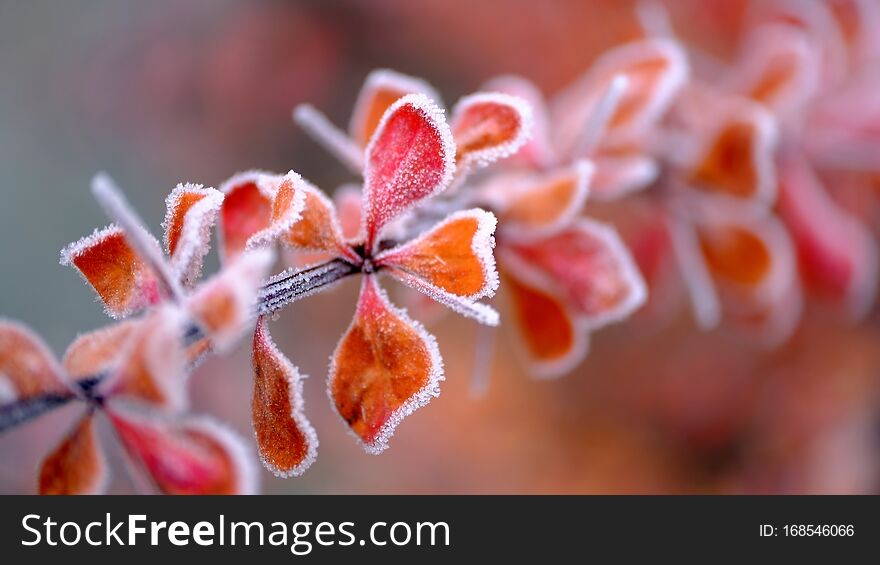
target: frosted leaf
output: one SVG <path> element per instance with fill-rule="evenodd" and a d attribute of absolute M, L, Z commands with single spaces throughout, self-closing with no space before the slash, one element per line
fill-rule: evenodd
<path fill-rule="evenodd" d="M 94 288 L 103 304 L 108 315 L 114 318 L 124 318 L 160 301 L 162 297 L 158 280 L 154 272 L 129 243 L 124 231 L 115 224 L 100 230 L 96 229 L 92 234 L 68 245 L 61 252 L 60 263 L 65 266 L 71 266 L 77 269 L 87 283 Z"/>
<path fill-rule="evenodd" d="M 423 94 L 413 94 L 401 98 L 386 111 L 366 150 L 367 160 L 365 170 L 363 231 L 367 249 L 372 250 L 378 241 L 381 229 L 401 214 L 449 185 L 455 166 L 455 147 L 450 130 L 443 116 L 443 111 Z"/>
<path fill-rule="evenodd" d="M 570 158 L 580 156 L 574 153 L 588 121 L 595 111 L 596 106 L 607 86 L 618 75 L 627 79 L 627 87 L 609 122 L 603 144 L 624 143 L 637 138 L 662 117 L 685 82 L 689 73 L 685 52 L 676 42 L 667 39 L 651 38 L 627 44 L 614 49 L 600 57 L 584 75 L 555 98 L 552 105 L 552 116 L 554 143 L 560 153 Z"/>
<path fill-rule="evenodd" d="M 444 378 L 441 358 L 434 338 L 419 324 L 408 317 L 406 313 L 393 307 L 373 276 L 365 276 L 355 316 L 332 356 L 328 382 L 328 393 L 341 417 L 369 453 L 377 454 L 385 450 L 398 424 L 407 416 L 439 395 L 439 382 Z"/>
<path fill-rule="evenodd" d="M 0 379 L 4 392 L 0 396 L 0 404 L 19 398 L 25 398 L 48 392 L 65 393 L 70 390 L 62 370 L 55 357 L 40 337 L 27 327 L 13 320 L 0 318 Z"/>
<path fill-rule="evenodd" d="M 493 295 L 499 285 L 493 250 L 495 246 L 494 232 L 498 221 L 491 212 L 476 208 L 455 212 L 419 236 L 399 246 L 379 253 L 374 260 L 376 267 L 389 267 L 419 277 L 431 286 L 470 301 Z"/>
<path fill-rule="evenodd" d="M 249 238 L 269 225 L 272 207 L 272 194 L 267 194 L 259 182 L 261 178 L 271 174 L 264 171 L 252 170 L 236 174 L 221 185 L 219 189 L 225 196 L 221 208 L 219 226 L 219 242 L 221 259 L 224 264 L 234 259 L 244 251 Z"/>
<path fill-rule="evenodd" d="M 109 479 L 108 466 L 96 431 L 94 417 L 90 410 L 66 437 L 44 459 L 40 465 L 38 485 L 38 492 L 42 495 L 75 495 L 104 494 Z"/>
<path fill-rule="evenodd" d="M 374 133 L 387 109 L 405 95 L 412 94 L 423 94 L 433 101 L 437 106 L 442 107 L 442 100 L 437 91 L 424 80 L 387 69 L 376 69 L 369 74 L 359 94 L 353 110 L 349 126 L 349 136 L 358 147 L 365 147 Z"/>
<path fill-rule="evenodd" d="M 327 117 L 312 106 L 307 104 L 296 106 L 293 113 L 293 121 L 297 124 L 315 141 L 347 167 L 352 172 L 359 175 L 363 172 L 364 158 L 363 148 L 356 143 L 329 121 Z"/>
<path fill-rule="evenodd" d="M 163 224 L 166 253 L 171 257 L 171 264 L 175 274 L 185 287 L 191 287 L 201 274 L 204 259 L 210 248 L 211 235 L 223 202 L 224 194 L 212 188 L 205 188 L 201 185 L 189 184 L 178 184 L 166 199 L 166 215 Z"/>
<path fill-rule="evenodd" d="M 272 224 L 264 231 L 272 233 L 266 239 L 277 239 L 286 245 L 302 251 L 322 252 L 343 258 L 353 263 L 358 263 L 362 260 L 345 241 L 334 203 L 321 191 L 306 181 L 300 181 L 295 187 L 302 201 L 299 218 L 294 221 L 290 221 L 291 212 L 279 213 L 279 202 L 282 212 L 285 207 L 284 203 L 293 201 L 287 192 L 292 189 L 295 183 L 281 183 L 275 198 Z M 285 208 L 293 208 L 293 204 L 287 204 Z M 259 233 L 254 239 L 259 239 Z"/>
<path fill-rule="evenodd" d="M 698 138 L 698 147 L 685 174 L 685 181 L 698 196 L 707 195 L 713 199 L 736 205 L 744 203 L 770 207 L 775 202 L 777 185 L 774 158 L 778 135 L 776 123 L 768 112 L 756 104 L 738 100 L 732 100 L 727 102 L 716 102 L 711 120 L 703 126 Z"/>
<path fill-rule="evenodd" d="M 797 263 L 792 243 L 782 224 L 771 215 L 754 218 L 704 218 L 698 223 L 696 232 L 705 265 L 716 285 L 724 313 L 759 329 L 759 337 L 766 345 L 775 345 L 786 339 L 795 328 L 800 308 Z"/>
<path fill-rule="evenodd" d="M 588 328 L 592 330 L 629 317 L 635 310 L 644 304 L 647 296 L 646 285 L 629 251 L 613 227 L 588 219 L 580 219 L 568 229 L 529 245 L 516 246 L 515 252 L 553 279 L 573 307 L 579 312 Z"/>
<path fill-rule="evenodd" d="M 135 251 L 142 261 L 146 263 L 155 275 L 161 289 L 165 295 L 179 301 L 183 295 L 178 280 L 166 259 L 159 244 L 146 228 L 144 223 L 127 201 L 121 191 L 106 173 L 97 173 L 92 180 L 92 193 L 98 203 L 104 211 L 125 233 L 125 237 L 128 243 Z"/>
<path fill-rule="evenodd" d="M 219 273 L 199 286 L 187 303 L 189 312 L 197 321 L 216 349 L 224 350 L 233 345 L 246 327 L 255 312 L 258 292 L 275 259 L 274 253 L 267 249 L 258 249 L 241 255 Z"/>
<path fill-rule="evenodd" d="M 504 92 L 524 100 L 531 109 L 532 119 L 531 135 L 524 145 L 510 160 L 516 164 L 523 164 L 527 166 L 541 169 L 551 167 L 559 163 L 559 157 L 551 143 L 549 111 L 543 95 L 536 85 L 527 79 L 514 75 L 503 75 L 492 79 L 484 85 L 483 90 Z"/>
<path fill-rule="evenodd" d="M 621 198 L 645 189 L 656 181 L 661 170 L 658 164 L 653 158 L 638 154 L 628 155 L 603 155 L 596 158 L 596 173 L 593 178 L 591 198 L 595 201 L 607 201 Z"/>
<path fill-rule="evenodd" d="M 277 242 L 301 220 L 306 201 L 306 195 L 304 189 L 310 185 L 299 175 L 292 170 L 283 176 L 263 176 L 258 182 L 265 194 L 272 194 L 272 209 L 269 223 L 266 227 L 250 236 L 245 245 L 248 250 L 271 245 Z"/>
<path fill-rule="evenodd" d="M 252 401 L 252 418 L 260 456 L 265 467 L 277 476 L 285 478 L 302 474 L 316 459 L 319 442 L 314 429 L 304 414 L 303 381 L 304 377 L 278 349 L 269 333 L 265 317 L 260 316 L 257 321 L 253 344 L 254 389 Z"/>
<path fill-rule="evenodd" d="M 780 168 L 780 213 L 794 241 L 798 256 L 801 276 L 805 287 L 815 295 L 841 308 L 850 320 L 859 320 L 868 315 L 875 303 L 880 269 L 880 251 L 870 229 L 854 216 L 845 210 L 829 195 L 819 179 L 805 161 L 792 157 L 782 161 Z"/>
<path fill-rule="evenodd" d="M 71 374 L 81 377 L 94 376 L 103 373 L 104 377 L 99 386 L 99 391 L 103 396 L 129 398 L 171 411 L 183 411 L 188 405 L 186 390 L 187 373 L 186 369 L 187 359 L 183 338 L 187 321 L 183 311 L 174 306 L 166 305 L 151 312 L 141 320 L 126 322 L 79 336 L 71 345 L 65 354 L 64 365 Z"/>
<path fill-rule="evenodd" d="M 501 250 L 498 255 L 504 277 L 504 294 L 510 306 L 510 313 L 507 319 L 511 323 L 518 345 L 514 350 L 523 360 L 525 366 L 533 377 L 543 379 L 559 377 L 569 372 L 580 364 L 589 352 L 589 336 L 586 325 L 573 307 L 565 298 L 560 288 L 545 274 L 537 270 L 515 254 Z"/>
<path fill-rule="evenodd" d="M 256 472 L 243 440 L 230 430 L 211 419 L 203 417 L 192 417 L 181 420 L 162 419 L 151 413 L 114 405 L 107 408 L 107 413 L 126 452 L 146 470 L 159 490 L 165 494 L 252 494 L 258 489 Z"/>
<path fill-rule="evenodd" d="M 569 226 L 582 212 L 589 194 L 595 168 L 591 161 L 579 160 L 570 166 L 562 167 L 546 172 L 509 177 L 509 181 L 502 177 L 484 190 L 494 190 L 496 194 L 486 194 L 496 202 L 502 221 L 500 230 L 506 240 L 513 241 L 528 241 L 555 233 Z"/>
<path fill-rule="evenodd" d="M 741 93 L 761 103 L 776 115 L 787 119 L 802 115 L 805 106 L 815 94 L 819 85 L 821 64 L 817 46 L 812 43 L 805 32 L 789 25 L 779 24 L 769 24 L 758 27 L 747 38 L 737 66 L 728 81 L 730 90 Z"/>
<path fill-rule="evenodd" d="M 508 94 L 489 92 L 480 92 L 463 97 L 454 107 L 451 120 L 451 126 L 457 150 L 458 170 L 457 174 L 460 178 L 465 171 L 484 166 L 515 154 L 528 140 L 532 132 L 533 122 L 532 109 L 525 100 Z"/>

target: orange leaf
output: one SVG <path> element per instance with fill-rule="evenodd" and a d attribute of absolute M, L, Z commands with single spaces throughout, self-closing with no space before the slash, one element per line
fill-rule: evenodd
<path fill-rule="evenodd" d="M 85 415 L 73 430 L 41 463 L 38 488 L 40 494 L 50 495 L 101 494 L 105 490 L 108 477 L 107 466 L 95 428 L 94 416 L 90 413 Z"/>
<path fill-rule="evenodd" d="M 361 147 L 365 147 L 377 128 L 384 114 L 391 105 L 407 94 L 421 93 L 426 95 L 439 104 L 442 100 L 433 88 L 423 80 L 386 69 L 372 71 L 368 76 L 355 104 L 349 127 L 349 134 L 353 141 Z"/>
<path fill-rule="evenodd" d="M 481 209 L 473 209 L 456 212 L 426 232 L 404 244 L 381 253 L 375 257 L 375 265 L 393 268 L 392 273 L 398 271 L 416 276 L 437 288 L 453 295 L 473 300 L 493 294 L 497 287 L 497 275 L 492 251 L 495 244 L 493 235 L 496 223 L 494 215 Z"/>
<path fill-rule="evenodd" d="M 456 147 L 456 159 L 460 166 L 483 166 L 516 153 L 526 142 L 531 132 L 532 122 L 532 112 L 526 101 L 510 95 L 498 93 L 477 93 L 462 98 L 454 107 L 451 125 Z"/>
<path fill-rule="evenodd" d="M 112 225 L 67 246 L 61 253 L 61 265 L 75 267 L 96 291 L 103 302 L 108 314 L 115 318 L 123 318 L 160 301 L 159 283 L 154 273 L 129 244 L 122 229 Z"/>
<path fill-rule="evenodd" d="M 64 379 L 63 373 L 54 356 L 39 336 L 20 323 L 0 318 L 0 404 L 48 392 L 65 393 L 70 391 Z"/>
<path fill-rule="evenodd" d="M 524 354 L 528 369 L 535 377 L 548 378 L 560 376 L 568 372 L 578 365 L 588 353 L 589 337 L 583 324 L 579 322 L 574 312 L 543 278 L 518 266 L 510 265 L 514 268 L 504 270 L 504 289 L 512 310 L 513 327 L 521 343 L 520 352 Z"/>
<path fill-rule="evenodd" d="M 439 381 L 443 380 L 442 363 L 434 338 L 420 326 L 390 304 L 372 276 L 365 276 L 355 317 L 332 356 L 328 389 L 337 411 L 370 453 L 378 453 L 384 450 L 397 425 L 407 416 L 439 394 Z"/>
<path fill-rule="evenodd" d="M 166 216 L 164 222 L 166 252 L 170 256 L 175 273 L 185 286 L 190 286 L 200 276 L 204 258 L 209 250 L 211 234 L 223 201 L 223 194 L 212 188 L 205 188 L 200 185 L 179 184 L 166 199 Z"/>
<path fill-rule="evenodd" d="M 703 143 L 703 148 L 688 173 L 688 182 L 694 189 L 742 201 L 754 201 L 771 204 L 776 195 L 776 183 L 773 157 L 776 141 L 776 127 L 770 115 L 759 106 L 745 103 L 735 103 L 727 110 L 719 110 L 721 115 L 716 124 L 709 128 Z"/>
<path fill-rule="evenodd" d="M 99 385 L 99 391 L 103 396 L 112 397 L 124 396 L 172 410 L 183 410 L 186 406 L 186 376 L 187 353 L 183 343 L 186 321 L 182 311 L 175 307 L 168 305 L 152 312 L 144 318 L 136 321 L 128 321 L 79 336 L 69 347 L 64 357 L 64 365 L 70 375 L 77 378 L 103 375 L 103 379 Z"/>
<path fill-rule="evenodd" d="M 277 348 L 268 331 L 266 318 L 260 317 L 257 322 L 253 343 L 254 386 L 252 402 L 252 417 L 260 455 L 264 465 L 278 477 L 300 476 L 314 461 L 317 454 L 318 441 L 315 431 L 303 414 L 302 377 L 299 372 Z"/>
<path fill-rule="evenodd" d="M 663 116 L 687 78 L 688 71 L 685 54 L 673 41 L 653 38 L 630 43 L 617 48 L 600 57 L 585 75 L 555 98 L 553 105 L 553 116 L 555 143 L 561 153 L 570 157 L 581 157 L 570 153 L 577 147 L 579 137 L 602 96 L 616 76 L 626 78 L 626 87 L 619 102 L 609 120 L 604 143 L 628 142 L 637 137 Z"/>
<path fill-rule="evenodd" d="M 588 196 L 595 167 L 590 161 L 579 160 L 569 167 L 564 167 L 548 172 L 525 176 L 508 182 L 500 181 L 497 186 L 507 194 L 498 194 L 498 200 L 501 207 L 501 228 L 506 237 L 513 239 L 533 239 L 537 236 L 553 233 L 566 227 L 581 213 Z"/>

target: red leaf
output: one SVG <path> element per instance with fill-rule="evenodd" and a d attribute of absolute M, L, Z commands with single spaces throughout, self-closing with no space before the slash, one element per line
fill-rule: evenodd
<path fill-rule="evenodd" d="M 380 230 L 399 215 L 423 200 L 443 189 L 449 184 L 454 169 L 455 149 L 450 130 L 443 117 L 443 112 L 423 94 L 407 95 L 392 105 L 384 115 L 367 148 L 367 160 L 364 175 L 364 230 L 366 247 L 371 250 L 376 246 Z"/>
<path fill-rule="evenodd" d="M 591 328 L 600 327 L 627 317 L 644 303 L 646 296 L 645 285 L 632 257 L 615 230 L 609 226 L 585 219 L 560 233 L 538 241 L 513 247 L 513 252 L 533 268 L 541 271 L 554 282 L 573 307 L 580 313 Z"/>
<path fill-rule="evenodd" d="M 272 197 L 264 193 L 258 184 L 260 177 L 269 174 L 261 171 L 248 171 L 234 176 L 221 185 L 220 190 L 225 195 L 220 214 L 220 237 L 221 256 L 225 262 L 231 261 L 244 251 L 248 240 L 252 235 L 266 228 L 271 221 Z"/>
<path fill-rule="evenodd" d="M 178 421 L 167 421 L 136 414 L 113 407 L 106 412 L 127 452 L 148 473 L 159 490 L 166 494 L 249 494 L 255 491 L 255 474 L 241 439 L 225 428 L 206 418 Z"/>

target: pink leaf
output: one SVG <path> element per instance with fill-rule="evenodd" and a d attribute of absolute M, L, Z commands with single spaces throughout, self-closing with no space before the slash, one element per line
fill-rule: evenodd
<path fill-rule="evenodd" d="M 424 95 L 416 94 L 406 96 L 393 104 L 384 115 L 367 148 L 367 160 L 365 172 L 363 231 L 366 237 L 365 246 L 371 250 L 376 246 L 381 229 L 403 212 L 445 188 L 451 180 L 454 169 L 455 147 L 450 130 L 444 119 L 442 110 Z"/>

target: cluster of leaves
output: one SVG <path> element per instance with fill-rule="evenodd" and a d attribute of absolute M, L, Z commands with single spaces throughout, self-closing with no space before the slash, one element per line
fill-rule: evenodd
<path fill-rule="evenodd" d="M 525 78 L 504 75 L 488 82 L 483 91 L 463 97 L 446 117 L 436 90 L 422 80 L 386 70 L 372 72 L 358 96 L 347 133 L 339 130 L 310 105 L 296 108 L 293 119 L 361 179 L 357 186 L 338 190 L 333 199 L 294 172 L 281 175 L 254 170 L 233 176 L 218 189 L 180 184 L 168 197 L 163 250 L 105 175 L 94 178 L 93 193 L 114 223 L 66 247 L 60 261 L 80 271 L 117 323 L 77 337 L 59 364 L 38 337 L 17 322 L 0 322 L 0 420 L 4 428 L 72 400 L 83 405 L 82 419 L 41 464 L 39 487 L 42 493 L 98 493 L 105 484 L 106 466 L 94 424 L 102 413 L 127 453 L 133 474 L 163 493 L 253 492 L 255 473 L 242 441 L 213 421 L 187 417 L 186 377 L 207 353 L 228 349 L 254 324 L 252 417 L 257 446 L 263 465 L 279 476 L 300 475 L 315 460 L 319 440 L 304 411 L 303 376 L 276 346 L 269 332 L 269 319 L 288 303 L 321 291 L 350 276 L 362 277 L 354 318 L 332 354 L 326 392 L 341 419 L 369 453 L 380 453 L 402 419 L 438 395 L 444 367 L 434 336 L 388 299 L 378 280 L 385 274 L 403 284 L 411 311 L 428 316 L 436 303 L 488 327 L 499 325 L 500 313 L 484 301 L 502 289 L 504 319 L 513 326 L 524 367 L 537 377 L 556 377 L 576 367 L 587 353 L 590 333 L 628 317 L 646 302 L 664 298 L 670 272 L 685 284 L 699 326 L 709 329 L 729 318 L 768 345 L 781 343 L 797 326 L 805 288 L 836 300 L 855 319 L 873 302 L 877 273 L 877 246 L 870 232 L 826 194 L 811 166 L 850 171 L 855 146 L 865 155 L 869 135 L 839 107 L 867 93 L 858 66 L 880 52 L 871 34 L 880 17 L 866 2 L 827 0 L 800 11 L 781 1 L 755 13 L 741 61 L 733 66 L 718 65 L 677 39 L 660 7 L 644 8 L 645 36 L 607 52 L 580 78 L 549 101 Z M 623 238 L 614 227 L 586 215 L 588 198 L 619 210 Z M 223 269 L 203 282 L 200 271 L 216 227 Z M 267 279 L 279 246 L 292 267 Z"/>

